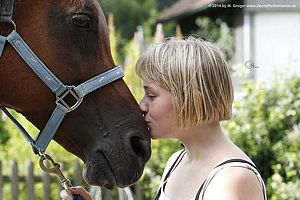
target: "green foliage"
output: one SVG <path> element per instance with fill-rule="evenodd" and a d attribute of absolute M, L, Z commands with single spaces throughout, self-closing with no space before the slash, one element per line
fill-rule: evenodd
<path fill-rule="evenodd" d="M 4 130 L 4 120 L 3 122 L 2 118 L 0 118 L 0 146 L 5 145 L 9 138 L 9 136 Z M 1 116 L 1 111 L 0 114 Z"/>
<path fill-rule="evenodd" d="M 109 25 L 109 35 L 110 43 L 111 53 L 113 57 L 114 61 L 114 62 L 118 64 L 120 62 L 118 53 L 117 48 L 118 50 L 118 45 L 117 41 L 121 40 L 120 39 L 120 35 L 115 29 L 114 25 L 110 24 Z"/>
<path fill-rule="evenodd" d="M 142 25 L 145 27 L 149 27 L 145 30 L 146 34 L 150 35 L 150 31 L 152 26 L 154 26 L 157 13 L 156 4 L 156 0 L 146 0 L 148 1 L 140 0 L 99 0 L 100 4 L 106 16 L 111 12 L 115 15 L 115 24 L 122 36 L 122 38 L 129 40 L 132 38 L 137 26 Z"/>
<path fill-rule="evenodd" d="M 0 146 L 0 157 L 3 158 L 4 164 L 8 164 L 8 161 L 16 160 L 20 166 L 20 169 L 26 169 L 26 167 L 28 160 L 37 160 L 38 158 L 32 151 L 31 146 L 24 138 L 16 127 L 10 120 L 5 120 L 2 127 L 5 133 L 9 136 L 9 140 L 5 144 Z M 52 141 L 47 149 L 47 151 L 58 163 L 60 159 L 67 162 L 71 162 L 76 158 L 65 150 L 58 144 L 52 140 Z M 39 130 L 26 120 L 26 118 L 21 115 L 16 113 L 15 111 L 10 111 L 15 117 L 24 127 L 31 135 L 35 139 L 38 134 Z M 55 152 L 55 157 L 50 153 Z M 20 172 L 23 173 L 23 171 Z"/>
<path fill-rule="evenodd" d="M 124 63 L 125 71 L 125 75 L 124 79 L 126 83 L 137 100 L 138 101 L 140 101 L 142 97 L 144 92 L 143 92 L 141 80 L 136 74 L 135 71 L 135 65 L 140 55 L 140 44 L 134 39 L 132 39 L 126 46 L 126 57 Z"/>
<path fill-rule="evenodd" d="M 161 11 L 162 10 L 166 9 L 167 8 L 179 0 L 157 0 L 157 9 Z"/>
<path fill-rule="evenodd" d="M 0 135 L 6 135 L 7 139 L 5 143 L 1 142 L 0 149 L 0 155 L 2 166 L 2 173 L 6 175 L 11 174 L 11 167 L 14 160 L 18 162 L 19 175 L 27 175 L 27 167 L 29 162 L 32 161 L 34 162 L 34 176 L 42 175 L 42 171 L 38 165 L 38 161 L 39 157 L 35 155 L 32 151 L 31 145 L 26 141 L 18 130 L 12 122 L 8 119 L 4 121 L 0 121 Z M 74 160 L 79 160 L 74 156 L 65 150 L 59 145 L 56 142 L 52 141 L 47 149 L 47 153 L 52 156 L 55 161 L 62 164 L 62 168 L 65 175 L 70 178 L 75 178 L 71 175 L 73 175 L 74 165 L 73 167 Z M 26 120 L 26 118 L 19 114 L 14 111 L 10 111 L 13 115 L 24 127 L 30 134 L 34 139 L 38 134 L 38 129 Z M 54 200 L 59 193 L 60 187 L 56 182 L 51 185 L 52 190 L 51 194 Z M 36 199 L 42 199 L 42 192 L 38 192 L 42 190 L 42 183 L 35 185 Z M 20 184 L 20 199 L 25 199 L 26 193 L 26 184 Z M 4 184 L 4 196 L 6 197 L 10 196 L 10 188 L 8 184 Z"/>
<path fill-rule="evenodd" d="M 3 132 L 1 132 L 1 135 L 8 135 L 6 136 L 10 138 L 4 143 L 6 144 L 1 144 L 0 149 L 0 154 L 1 160 L 4 166 L 3 171 L 4 169 L 4 173 L 8 172 L 9 171 L 5 171 L 10 169 L 10 165 L 13 160 L 15 160 L 19 163 L 22 163 L 25 165 L 20 168 L 24 169 L 26 163 L 27 165 L 28 160 L 32 160 L 36 158 L 33 153 L 32 153 L 30 144 L 26 142 L 26 141 L 19 132 L 18 130 L 12 122 L 8 119 L 7 120 L 1 122 L 1 128 Z M 23 116 L 19 115 L 16 112 L 12 111 L 11 112 L 21 124 L 23 124 L 26 130 L 31 133 L 33 137 L 37 135 L 37 130 L 33 125 L 29 124 Z"/>
<path fill-rule="evenodd" d="M 156 22 L 157 18 L 162 11 L 169 6 L 176 2 L 178 0 L 149 0 L 145 1 L 141 0 L 133 0 L 129 1 L 125 0 L 99 0 L 101 6 L 107 19 L 111 12 L 114 16 L 114 23 L 118 30 L 113 30 L 112 36 L 113 34 L 117 40 L 112 40 L 112 48 L 119 50 L 115 53 L 112 54 L 118 58 L 115 62 L 119 63 L 124 60 L 127 51 L 127 43 L 130 42 L 133 37 L 135 32 L 137 31 L 137 27 L 141 25 L 143 28 L 144 35 L 146 40 L 151 40 L 155 30 Z M 176 23 L 170 22 L 164 25 L 165 36 L 174 36 L 175 34 L 174 30 L 175 30 Z"/>
<path fill-rule="evenodd" d="M 275 83 L 273 87 L 268 88 L 261 83 L 256 85 L 249 83 L 242 86 L 243 91 L 240 93 L 239 101 L 234 103 L 234 113 L 233 118 L 229 123 L 225 123 L 226 128 L 230 136 L 236 144 L 244 150 L 253 160 L 261 171 L 263 178 L 267 184 L 268 195 L 271 200 L 299 199 L 300 195 L 298 190 L 300 183 L 300 164 L 299 160 L 300 138 L 299 126 L 300 120 L 300 77 L 286 79 L 282 84 Z"/>
<path fill-rule="evenodd" d="M 268 188 L 271 192 L 271 196 L 270 200 L 288 200 L 292 199 L 293 200 L 300 199 L 300 190 L 299 192 L 300 184 L 300 155 L 299 151 L 300 145 L 300 124 L 293 126 L 293 130 L 287 133 L 285 137 L 281 141 L 276 143 L 273 148 L 277 154 L 277 158 L 278 162 L 272 166 L 274 173 L 268 181 Z"/>
<path fill-rule="evenodd" d="M 221 50 L 224 54 L 227 60 L 230 60 L 233 54 L 233 43 L 234 43 L 231 29 L 229 28 L 227 24 L 220 19 L 218 19 L 214 21 L 211 19 L 207 17 L 198 17 L 196 20 L 196 25 L 200 26 L 199 27 L 199 30 L 192 33 L 200 37 L 213 42 L 217 44 L 217 45 Z"/>
<path fill-rule="evenodd" d="M 164 37 L 168 38 L 169 37 L 175 37 L 176 35 L 176 27 L 177 23 L 173 21 L 171 21 L 169 22 L 163 23 L 163 25 Z"/>

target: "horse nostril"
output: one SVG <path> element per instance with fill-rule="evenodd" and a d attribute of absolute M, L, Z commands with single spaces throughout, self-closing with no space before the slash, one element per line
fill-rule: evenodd
<path fill-rule="evenodd" d="M 130 138 L 130 142 L 133 150 L 136 155 L 145 163 L 149 160 L 151 153 L 150 145 L 149 144 L 146 140 L 136 136 Z"/>

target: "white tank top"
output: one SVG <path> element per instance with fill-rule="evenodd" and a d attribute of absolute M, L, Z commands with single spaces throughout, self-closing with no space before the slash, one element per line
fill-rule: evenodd
<path fill-rule="evenodd" d="M 267 200 L 267 197 L 265 185 L 262 179 L 260 174 L 255 166 L 251 163 L 245 160 L 239 159 L 231 159 L 222 163 L 217 166 L 210 172 L 208 176 L 204 181 L 197 193 L 191 200 L 198 200 L 203 199 L 205 191 L 214 177 L 223 169 L 227 167 L 240 167 L 251 170 L 256 176 L 260 184 L 264 196 L 264 200 Z M 184 156 L 185 154 L 185 150 L 183 150 L 173 154 L 169 159 L 163 174 L 162 179 L 158 193 L 156 197 L 156 200 L 171 200 L 166 195 L 164 189 L 169 178 L 171 174 L 178 165 Z"/>

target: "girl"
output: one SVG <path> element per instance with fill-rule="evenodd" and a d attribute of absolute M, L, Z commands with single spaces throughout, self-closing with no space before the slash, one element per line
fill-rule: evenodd
<path fill-rule="evenodd" d="M 171 39 L 163 43 L 151 46 L 139 59 L 136 66 L 136 72 L 142 78 L 145 95 L 139 104 L 153 139 L 161 139 L 176 138 L 182 142 L 184 149 L 173 154 L 167 162 L 156 198 L 158 200 L 233 200 L 267 200 L 264 183 L 258 171 L 251 159 L 230 140 L 223 131 L 220 125 L 220 121 L 229 120 L 232 113 L 233 89 L 229 71 L 223 55 L 215 45 L 209 42 L 190 37 L 184 40 Z M 88 195 L 80 188 L 73 192 L 77 194 Z M 89 196 L 86 200 L 92 199 Z"/>

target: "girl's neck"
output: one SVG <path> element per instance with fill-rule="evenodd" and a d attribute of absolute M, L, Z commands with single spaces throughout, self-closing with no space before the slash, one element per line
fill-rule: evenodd
<path fill-rule="evenodd" d="M 215 122 L 217 123 L 203 124 L 195 127 L 189 128 L 184 131 L 185 132 L 179 135 L 183 136 L 178 138 L 184 145 L 186 149 L 187 155 L 188 160 L 192 162 L 195 161 L 203 161 L 207 159 L 211 159 L 213 157 L 215 152 L 219 149 L 220 145 L 224 145 L 228 140 L 221 128 L 219 122 Z"/>

